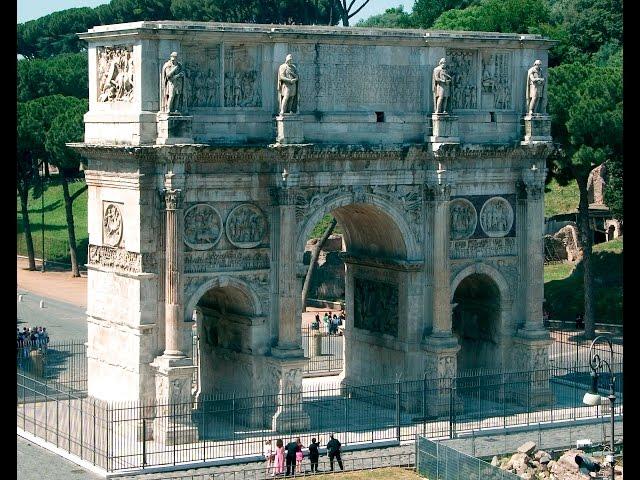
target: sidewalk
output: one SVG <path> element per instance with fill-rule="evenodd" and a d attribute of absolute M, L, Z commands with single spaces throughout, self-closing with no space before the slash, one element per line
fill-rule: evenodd
<path fill-rule="evenodd" d="M 86 308 L 87 304 L 87 281 L 86 272 L 80 272 L 83 276 L 79 278 L 75 278 L 71 276 L 71 272 L 62 270 L 58 267 L 48 267 L 44 273 L 40 271 L 28 271 L 28 259 L 17 258 L 17 288 L 26 290 L 36 295 L 40 295 L 81 307 Z M 40 268 L 38 261 L 36 266 Z"/>

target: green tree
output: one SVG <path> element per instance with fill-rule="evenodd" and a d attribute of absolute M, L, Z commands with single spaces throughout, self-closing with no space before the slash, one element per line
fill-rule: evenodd
<path fill-rule="evenodd" d="M 477 5 L 473 5 L 461 10 L 455 9 L 446 11 L 435 20 L 433 27 L 437 29 L 458 30 L 483 31 L 510 33 L 528 33 L 533 28 L 538 28 L 542 24 L 550 22 L 551 11 L 546 0 L 484 0 Z"/>
<path fill-rule="evenodd" d="M 25 59 L 17 61 L 17 100 L 23 102 L 40 97 L 58 94 L 80 98 L 88 98 L 88 61 L 86 53 L 72 53 L 59 55 L 46 59 Z"/>
<path fill-rule="evenodd" d="M 479 3 L 479 0 L 416 0 L 411 13 L 412 21 L 415 26 L 419 28 L 431 28 L 438 17 L 444 13 L 442 12 L 458 9 L 463 9 L 472 5 Z"/>
<path fill-rule="evenodd" d="M 571 63 L 552 68 L 549 72 L 549 110 L 552 116 L 552 136 L 562 147 L 553 158 L 554 175 L 560 184 L 564 185 L 571 179 L 575 179 L 579 188 L 578 229 L 583 254 L 585 335 L 591 339 L 595 333 L 594 303 L 593 294 L 593 276 L 591 264 L 592 242 L 592 233 L 589 223 L 587 180 L 591 170 L 608 159 L 622 159 L 622 111 L 623 103 L 622 70 L 616 65 L 600 67 L 590 64 Z"/>
<path fill-rule="evenodd" d="M 401 5 L 397 7 L 388 9 L 382 14 L 372 16 L 364 20 L 360 20 L 355 26 L 362 27 L 396 28 L 413 28 L 414 26 L 412 15 L 404 11 L 404 7 Z"/>
<path fill-rule="evenodd" d="M 349 19 L 351 18 L 361 11 L 371 0 L 333 0 L 332 6 L 340 20 L 342 21 L 343 26 L 349 26 Z M 330 23 L 333 24 L 331 20 L 330 19 Z"/>

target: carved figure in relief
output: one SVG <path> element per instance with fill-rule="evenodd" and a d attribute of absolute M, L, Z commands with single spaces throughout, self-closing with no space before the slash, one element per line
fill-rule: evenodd
<path fill-rule="evenodd" d="M 98 102 L 109 102 L 118 100 L 125 101 L 131 101 L 133 96 L 134 66 L 133 58 L 131 52 L 126 48 L 115 48 L 107 47 L 100 50 L 98 54 L 98 63 L 97 67 L 98 79 Z"/>
<path fill-rule="evenodd" d="M 198 204 L 188 209 L 184 218 L 185 243 L 191 247 L 200 250 L 210 248 L 217 243 L 221 235 L 222 227 L 221 219 L 216 211 L 210 206 L 206 204 Z"/>
<path fill-rule="evenodd" d="M 527 77 L 527 82 L 526 95 L 529 115 L 538 114 L 543 114 L 546 106 L 545 103 L 545 80 L 542 75 L 540 60 L 536 60 L 533 66 L 528 70 Z"/>
<path fill-rule="evenodd" d="M 446 114 L 452 81 L 452 77 L 446 71 L 446 58 L 441 58 L 436 68 L 434 68 L 432 78 L 432 89 L 434 97 L 434 109 L 436 114 L 442 113 Z"/>
<path fill-rule="evenodd" d="M 105 210 L 103 220 L 103 235 L 104 243 L 110 246 L 115 246 L 119 244 L 122 236 L 122 219 L 121 214 L 117 206 L 113 204 L 109 204 Z"/>
<path fill-rule="evenodd" d="M 493 198 L 486 202 L 481 211 L 481 225 L 486 234 L 491 237 L 498 237 L 506 235 L 509 231 L 513 223 L 513 212 L 507 201 L 501 198 Z"/>
<path fill-rule="evenodd" d="M 278 90 L 280 97 L 280 115 L 287 113 L 297 113 L 298 95 L 298 83 L 299 77 L 296 66 L 293 63 L 293 58 L 291 54 L 287 54 L 285 61 L 278 69 Z"/>
<path fill-rule="evenodd" d="M 172 52 L 168 61 L 163 65 L 161 77 L 162 81 L 162 111 L 166 113 L 179 113 L 182 107 L 184 81 L 185 73 L 181 63 L 177 61 L 177 52 Z"/>

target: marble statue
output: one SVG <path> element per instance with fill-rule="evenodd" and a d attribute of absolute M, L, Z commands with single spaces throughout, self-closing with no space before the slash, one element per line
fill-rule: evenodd
<path fill-rule="evenodd" d="M 287 54 L 284 64 L 280 65 L 278 72 L 278 90 L 280 97 L 280 115 L 287 113 L 293 113 L 297 112 L 298 96 L 298 82 L 299 78 L 296 67 L 292 62 L 292 54 Z"/>
<path fill-rule="evenodd" d="M 526 95 L 528 108 L 528 114 L 532 115 L 536 113 L 543 114 L 545 109 L 544 101 L 545 93 L 545 80 L 542 76 L 541 65 L 541 60 L 536 60 L 533 66 L 528 70 L 527 77 Z"/>
<path fill-rule="evenodd" d="M 185 75 L 183 67 L 181 63 L 177 61 L 177 52 L 172 52 L 168 61 L 163 65 L 162 72 L 162 111 L 168 113 L 179 113 L 182 106 L 183 88 Z"/>
<path fill-rule="evenodd" d="M 450 93 L 450 89 L 452 81 L 452 77 L 446 72 L 446 58 L 441 58 L 437 67 L 433 69 L 432 84 L 432 89 L 434 97 L 435 114 L 443 113 L 447 113 L 448 100 Z"/>

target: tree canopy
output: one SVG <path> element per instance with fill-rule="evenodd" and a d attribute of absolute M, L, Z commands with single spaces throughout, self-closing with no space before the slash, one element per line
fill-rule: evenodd
<path fill-rule="evenodd" d="M 80 98 L 88 98 L 88 61 L 86 53 L 60 54 L 48 59 L 24 59 L 17 62 L 17 100 L 23 102 L 45 96 L 58 94 Z"/>

